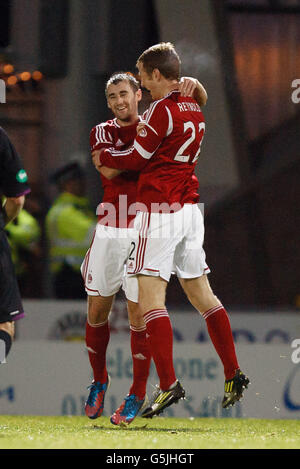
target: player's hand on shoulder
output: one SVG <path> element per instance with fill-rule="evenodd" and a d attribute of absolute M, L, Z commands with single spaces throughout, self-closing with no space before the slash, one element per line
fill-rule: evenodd
<path fill-rule="evenodd" d="M 182 77 L 179 83 L 179 90 L 181 94 L 181 96 L 186 97 L 193 97 L 194 92 L 197 86 L 197 81 L 195 78 L 189 77 Z"/>
<path fill-rule="evenodd" d="M 207 101 L 208 98 L 207 93 L 204 87 L 197 79 L 190 77 L 183 77 L 180 82 L 179 85 L 179 89 L 181 93 L 181 96 L 186 97 L 191 97 L 195 99 L 199 105 L 201 107 L 206 105 Z"/>

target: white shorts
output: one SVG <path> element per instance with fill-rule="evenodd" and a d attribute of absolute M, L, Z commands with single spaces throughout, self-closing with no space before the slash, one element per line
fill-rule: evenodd
<path fill-rule="evenodd" d="M 138 285 L 137 278 L 133 278 L 125 279 L 126 262 L 129 257 L 134 245 L 132 241 L 134 229 L 108 227 L 98 223 L 95 230 L 93 239 L 90 247 L 81 266 L 81 272 L 87 294 L 91 296 L 102 296 L 106 297 L 111 296 L 117 293 L 122 286 L 127 299 L 137 303 L 138 301 Z"/>
<path fill-rule="evenodd" d="M 182 209 L 174 213 L 155 213 L 139 212 L 135 219 L 135 228 L 136 244 L 127 263 L 127 272 L 130 277 L 136 274 L 141 274 L 161 277 L 168 282 L 172 272 L 181 278 L 196 278 L 201 276 L 210 272 L 205 260 L 206 256 L 203 248 L 204 234 L 204 223 L 201 211 L 197 204 L 185 204 Z"/>

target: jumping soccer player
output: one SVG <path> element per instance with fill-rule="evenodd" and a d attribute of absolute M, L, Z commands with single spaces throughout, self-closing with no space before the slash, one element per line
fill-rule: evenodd
<path fill-rule="evenodd" d="M 86 415 L 93 419 L 99 417 L 103 411 L 105 394 L 108 388 L 110 379 L 106 367 L 106 352 L 110 336 L 108 318 L 115 293 L 120 289 L 124 280 L 124 267 L 135 246 L 132 242 L 133 232 L 132 224 L 136 213 L 135 206 L 138 175 L 137 171 L 125 172 L 103 167 L 100 170 L 104 194 L 102 203 L 98 207 L 99 220 L 91 246 L 86 255 L 81 269 L 88 298 L 88 314 L 86 326 L 86 344 L 94 376 L 85 408 Z M 140 118 L 138 114 L 138 105 L 142 96 L 138 81 L 131 75 L 124 73 L 118 73 L 111 76 L 106 85 L 106 94 L 108 106 L 116 118 L 93 127 L 90 136 L 91 152 L 107 148 L 126 149 L 132 145 Z M 128 395 L 122 404 L 111 417 L 112 423 L 117 424 L 122 422 L 129 423 L 133 420 L 145 403 L 146 387 L 151 358 L 146 338 L 146 327 L 138 305 L 138 283 L 136 278 L 129 278 L 123 286 L 127 299 L 131 338 L 131 347 L 133 363 L 133 382 Z M 203 105 L 206 98 L 205 91 L 198 81 L 187 79 L 182 84 L 182 94 L 193 93 L 197 84 L 196 96 Z"/>
<path fill-rule="evenodd" d="M 174 267 L 181 284 L 189 300 L 205 319 L 210 337 L 224 367 L 225 381 L 225 392 L 222 405 L 226 408 L 241 398 L 243 390 L 250 381 L 240 370 L 236 355 L 229 318 L 223 306 L 211 289 L 207 276 L 209 269 L 206 263 L 203 247 L 204 231 L 203 217 L 197 205 L 198 199 L 194 170 L 200 154 L 200 149 L 205 129 L 204 117 L 199 106 L 193 98 L 179 96 L 180 58 L 171 43 L 161 43 L 146 50 L 139 58 L 137 62 L 142 85 L 149 90 L 154 101 L 147 113 L 143 126 L 139 126 L 139 134 L 135 139 L 133 147 L 125 151 L 106 149 L 98 155 L 100 165 L 123 170 L 140 170 L 137 193 L 137 207 L 139 211 L 135 220 L 135 227 L 139 233 L 135 247 L 127 266 L 128 276 L 138 276 L 139 304 L 145 321 L 150 351 L 155 363 L 160 382 L 160 391 L 149 408 L 144 411 L 143 416 L 151 417 L 185 396 L 185 391 L 176 378 L 173 363 L 173 344 L 172 327 L 165 304 L 166 287 Z M 169 236 L 160 235 L 167 232 Z"/>

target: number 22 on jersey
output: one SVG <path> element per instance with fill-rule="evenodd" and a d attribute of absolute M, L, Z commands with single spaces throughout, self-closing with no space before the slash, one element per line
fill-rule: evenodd
<path fill-rule="evenodd" d="M 199 139 L 199 146 L 193 159 L 191 162 L 192 164 L 196 162 L 200 155 L 201 150 L 201 146 L 204 134 L 205 128 L 205 123 L 201 121 L 198 125 L 198 129 L 192 121 L 188 121 L 184 123 L 184 135 L 186 135 L 191 128 L 191 134 L 185 141 L 181 146 L 175 155 L 174 160 L 186 163 L 191 159 L 191 155 L 187 153 L 189 146 L 195 141 L 196 137 L 196 131 L 198 130 L 199 134 L 201 134 L 200 137 L 197 136 L 197 140 Z"/>

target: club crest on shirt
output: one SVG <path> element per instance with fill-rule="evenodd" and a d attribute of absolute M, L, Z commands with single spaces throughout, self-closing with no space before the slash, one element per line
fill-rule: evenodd
<path fill-rule="evenodd" d="M 147 136 L 147 132 L 145 128 L 144 128 L 140 130 L 138 134 L 140 137 L 145 137 Z"/>

